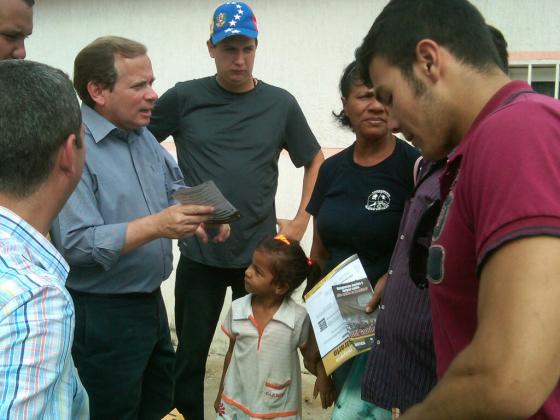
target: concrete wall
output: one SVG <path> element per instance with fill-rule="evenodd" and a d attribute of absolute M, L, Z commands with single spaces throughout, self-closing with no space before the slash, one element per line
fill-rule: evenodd
<path fill-rule="evenodd" d="M 502 31 L 508 43 L 510 52 L 531 51 L 560 51 L 560 38 L 557 30 L 560 20 L 560 9 L 558 0 L 471 0 L 485 17 L 488 23 L 494 25 Z"/>
<path fill-rule="evenodd" d="M 296 96 L 312 128 L 323 147 L 334 149 L 348 146 L 353 139 L 352 134 L 335 126 L 330 112 L 340 107 L 337 85 L 342 68 L 353 58 L 353 52 L 386 2 L 378 0 L 249 0 L 257 16 L 261 32 L 254 73 L 256 77 L 285 88 Z M 206 49 L 211 14 L 220 1 L 192 0 L 43 0 L 36 3 L 34 32 L 28 43 L 28 58 L 50 64 L 72 73 L 73 59 L 79 50 L 98 36 L 113 34 L 132 38 L 147 44 L 153 64 L 156 77 L 155 89 L 162 93 L 177 81 L 214 74 L 215 69 Z M 560 38 L 556 29 L 560 21 L 560 10 L 557 0 L 473 0 L 489 22 L 502 30 L 509 44 L 510 51 L 560 51 Z M 300 197 L 302 172 L 292 167 L 287 156 L 283 155 L 280 162 L 281 174 L 277 199 L 279 217 L 293 217 Z M 165 283 L 164 290 L 170 316 L 173 309 L 173 277 Z M 216 350 L 221 351 L 224 344 L 218 340 Z M 304 243 L 309 246 L 309 233 Z"/>

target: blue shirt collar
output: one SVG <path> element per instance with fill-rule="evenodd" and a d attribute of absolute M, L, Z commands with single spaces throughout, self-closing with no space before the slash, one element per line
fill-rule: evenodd
<path fill-rule="evenodd" d="M 91 134 L 95 142 L 98 143 L 106 138 L 109 134 L 114 133 L 119 138 L 127 141 L 129 132 L 119 128 L 96 111 L 84 103 L 82 103 L 81 108 L 83 122 Z M 147 128 L 143 127 L 133 131 L 137 136 L 141 136 L 142 132 Z"/>

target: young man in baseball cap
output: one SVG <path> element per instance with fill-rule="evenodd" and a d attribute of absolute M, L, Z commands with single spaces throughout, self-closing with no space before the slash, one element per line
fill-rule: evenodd
<path fill-rule="evenodd" d="M 175 407 L 190 420 L 204 419 L 203 394 L 206 359 L 223 303 L 227 287 L 231 287 L 234 299 L 245 295 L 244 272 L 250 264 L 252 252 L 263 238 L 275 234 L 277 223 L 281 233 L 298 240 L 304 235 L 310 216 L 304 211 L 324 156 L 296 100 L 289 92 L 252 77 L 257 44 L 258 28 L 254 13 L 246 3 L 229 2 L 219 6 L 213 14 L 210 37 L 207 44 L 210 57 L 214 59 L 217 71 L 213 76 L 179 83 L 165 93 L 156 103 L 149 128 L 160 142 L 172 134 L 176 144 L 179 163 L 188 184 L 193 185 L 212 179 L 228 199 L 241 212 L 242 218 L 232 224 L 231 238 L 226 243 L 205 245 L 195 239 L 180 242 L 181 254 L 176 277 L 175 295 L 176 299 L 175 314 L 179 342 L 175 374 Z M 293 220 L 276 219 L 274 202 L 278 178 L 278 159 L 282 148 L 287 150 L 294 165 L 305 168 L 302 193 L 298 211 Z"/>

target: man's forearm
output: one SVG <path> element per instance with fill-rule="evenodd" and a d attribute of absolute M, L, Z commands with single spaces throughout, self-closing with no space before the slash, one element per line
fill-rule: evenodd
<path fill-rule="evenodd" d="M 560 261 L 557 257 L 560 253 L 560 240 L 553 236 L 533 236 L 519 239 L 506 243 L 492 253 L 482 268 L 479 283 L 477 310 L 477 329 L 471 342 L 452 362 L 442 380 L 423 403 L 410 412 L 411 418 L 496 419 L 528 418 L 539 410 L 558 384 L 560 372 L 557 361 L 560 350 L 560 335 L 558 331 L 560 288 Z"/>
<path fill-rule="evenodd" d="M 147 243 L 160 237 L 158 226 L 154 219 L 155 215 L 150 215 L 132 221 L 128 223 L 124 244 L 120 255 L 124 255 L 134 250 Z"/>
<path fill-rule="evenodd" d="M 523 419 L 529 417 L 531 413 L 525 411 L 522 392 L 518 393 L 519 398 L 515 398 L 516 392 L 511 388 L 516 385 L 505 379 L 501 372 L 485 367 L 486 358 L 475 348 L 469 346 L 455 359 L 442 379 L 423 402 L 409 409 L 402 418 L 406 420 L 422 420 L 426 419 L 441 420 L 452 419 L 456 420 L 487 419 L 491 420 L 508 419 Z"/>
<path fill-rule="evenodd" d="M 323 155 L 320 149 L 313 159 L 305 167 L 301 198 L 297 213 L 292 220 L 278 219 L 279 233 L 285 234 L 287 236 L 297 240 L 301 240 L 308 226 L 310 215 L 306 210 L 306 208 L 310 200 L 319 169 L 324 159 Z"/>
<path fill-rule="evenodd" d="M 309 164 L 305 166 L 302 189 L 302 193 L 298 210 L 294 219 L 306 226 L 308 224 L 310 217 L 309 213 L 305 210 L 311 197 L 317 177 L 319 169 L 324 160 L 324 155 L 320 149 L 318 152 Z"/>

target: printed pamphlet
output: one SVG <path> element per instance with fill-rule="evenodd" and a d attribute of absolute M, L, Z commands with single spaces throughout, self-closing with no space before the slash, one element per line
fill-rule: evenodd
<path fill-rule="evenodd" d="M 375 322 L 377 315 L 377 311 L 370 314 L 365 313 L 366 304 L 372 299 L 373 291 L 359 258 L 356 254 L 343 261 L 322 279 L 305 297 L 306 306 L 326 372 L 330 374 L 338 367 L 351 358 L 363 352 L 369 351 L 375 335 Z"/>
<path fill-rule="evenodd" d="M 239 212 L 223 195 L 212 180 L 210 180 L 196 186 L 184 188 L 177 191 L 173 194 L 173 198 L 182 204 L 192 204 L 213 206 L 215 209 L 213 218 L 207 221 L 208 224 L 224 224 L 233 222 L 239 219 L 241 216 Z"/>

